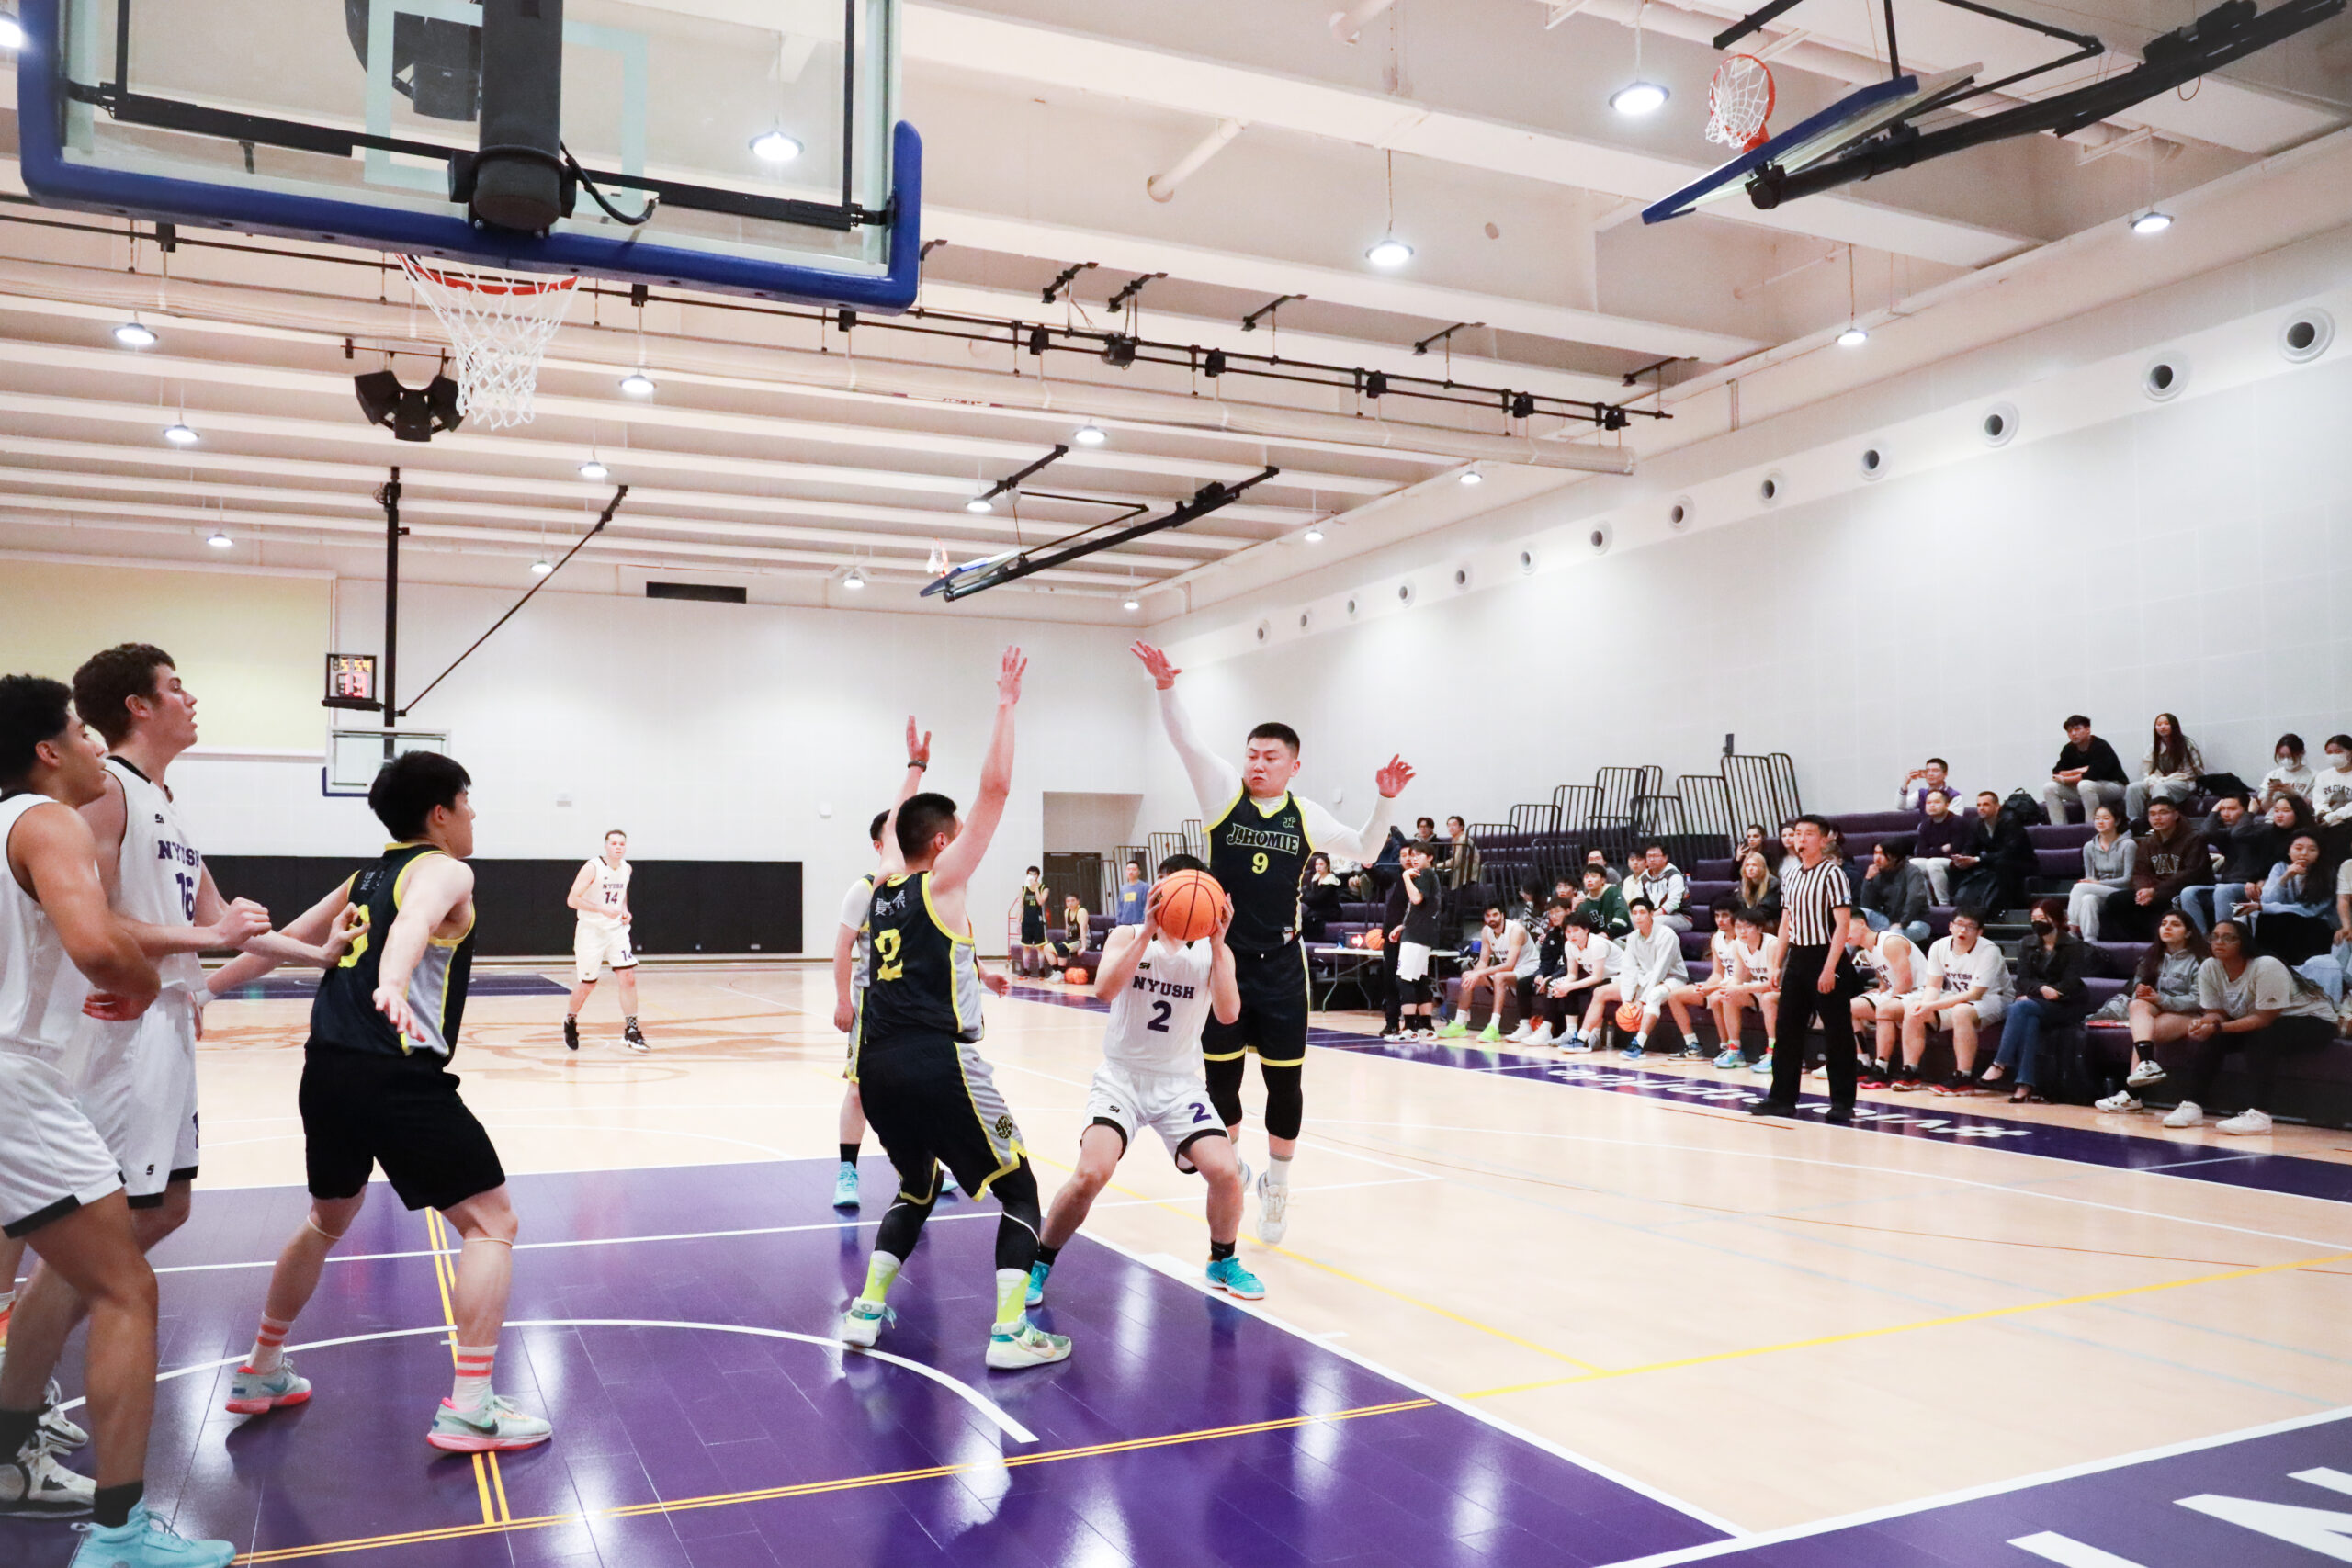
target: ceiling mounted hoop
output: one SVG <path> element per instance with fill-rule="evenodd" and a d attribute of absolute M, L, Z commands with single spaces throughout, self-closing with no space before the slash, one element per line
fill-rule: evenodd
<path fill-rule="evenodd" d="M 459 413 L 481 428 L 495 429 L 530 422 L 537 371 L 545 351 L 574 298 L 579 277 L 513 275 L 445 263 L 431 263 L 402 253 L 400 265 L 447 333 L 456 361 Z"/>
<path fill-rule="evenodd" d="M 1769 140 L 1768 122 L 1775 103 L 1773 78 L 1767 63 L 1752 54 L 1735 53 L 1726 57 L 1712 76 L 1709 91 L 1709 116 L 1705 130 L 1707 139 L 1743 152 L 1754 150 Z"/>

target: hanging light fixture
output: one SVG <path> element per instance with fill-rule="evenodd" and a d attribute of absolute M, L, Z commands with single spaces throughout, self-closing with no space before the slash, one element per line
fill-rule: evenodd
<path fill-rule="evenodd" d="M 1619 114 L 1630 118 L 1646 117 L 1663 107 L 1671 97 L 1670 90 L 1663 85 L 1646 80 L 1642 74 L 1643 21 L 1646 0 L 1639 0 L 1636 6 L 1634 79 L 1616 90 L 1608 100 L 1611 107 Z"/>
<path fill-rule="evenodd" d="M 219 549 L 225 549 L 232 547 L 234 542 L 232 536 L 224 529 L 217 526 L 206 541 L 209 547 Z"/>
<path fill-rule="evenodd" d="M 2135 216 L 2131 222 L 2132 231 L 2137 235 L 2149 235 L 2160 233 L 2173 226 L 2174 219 L 2168 214 L 2156 209 L 2150 209 Z"/>
<path fill-rule="evenodd" d="M 164 432 L 164 440 L 175 446 L 193 446 L 200 440 L 198 434 L 183 422 L 169 425 Z"/>
<path fill-rule="evenodd" d="M 1848 247 L 1849 262 L 1849 322 L 1846 328 L 1838 333 L 1835 341 L 1839 347 L 1852 348 L 1861 346 L 1868 342 L 1869 334 L 1857 321 L 1858 310 L 1856 286 L 1856 263 L 1854 247 L 1849 243 Z"/>
<path fill-rule="evenodd" d="M 541 555 L 533 561 L 530 570 L 534 575 L 544 577 L 551 573 L 554 569 L 551 561 L 546 555 Z"/>
<path fill-rule="evenodd" d="M 605 480 L 608 476 L 609 470 L 601 461 L 593 457 L 590 460 L 581 465 L 577 471 L 582 479 L 594 482 Z"/>
<path fill-rule="evenodd" d="M 866 580 L 861 569 L 854 565 L 845 575 L 842 581 L 843 589 L 854 592 L 862 590 L 866 585 Z"/>
<path fill-rule="evenodd" d="M 1396 236 L 1394 188 L 1394 150 L 1387 150 L 1385 154 L 1387 221 L 1383 236 L 1366 249 L 1365 256 L 1370 265 L 1390 270 L 1402 266 L 1413 257 L 1413 246 Z"/>
<path fill-rule="evenodd" d="M 787 164 L 798 158 L 804 151 L 802 143 L 782 131 L 780 128 L 771 128 L 752 139 L 750 143 L 750 150 L 763 162 L 775 164 Z"/>
<path fill-rule="evenodd" d="M 1076 430 L 1073 438 L 1078 445 L 1090 447 L 1103 445 L 1108 439 L 1106 433 L 1091 422 Z"/>
<path fill-rule="evenodd" d="M 134 318 L 112 328 L 111 335 L 118 344 L 127 348 L 142 349 L 152 346 L 158 341 L 156 333 Z"/>

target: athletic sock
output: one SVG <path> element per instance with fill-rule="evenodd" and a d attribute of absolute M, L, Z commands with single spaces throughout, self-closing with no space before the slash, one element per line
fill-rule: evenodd
<path fill-rule="evenodd" d="M 481 1407 L 491 1397 L 496 1347 L 455 1347 L 455 1376 L 449 1403 L 456 1410 L 469 1411 Z"/>
<path fill-rule="evenodd" d="M 1209 1259 L 1212 1264 L 1235 1257 L 1237 1244 L 1233 1242 L 1219 1242 L 1212 1240 L 1210 1247 Z"/>
<path fill-rule="evenodd" d="M 1695 1032 L 1686 1032 L 1685 1036 L 1686 1047 L 1695 1053 L 1699 1047 L 1699 1035 Z"/>
<path fill-rule="evenodd" d="M 1283 1156 L 1270 1154 L 1269 1166 L 1264 1179 L 1269 1186 L 1286 1190 L 1290 1183 L 1290 1169 L 1293 1156 Z"/>
<path fill-rule="evenodd" d="M 629 1014 L 625 1016 L 625 1029 L 630 1029 L 636 1028 L 639 1022 L 637 1015 Z"/>
<path fill-rule="evenodd" d="M 882 1303 L 903 1266 L 903 1259 L 878 1249 L 870 1256 L 866 1280 L 860 1300 L 878 1304 Z"/>
<path fill-rule="evenodd" d="M 263 1314 L 254 1343 L 245 1364 L 254 1371 L 266 1373 L 276 1371 L 283 1359 L 283 1346 L 291 1326 L 290 1322 L 277 1320 Z"/>
<path fill-rule="evenodd" d="M 38 1406 L 32 1409 L 22 1411 L 0 1409 L 0 1456 L 14 1458 L 33 1437 L 38 1427 L 41 1411 Z"/>
<path fill-rule="evenodd" d="M 143 1481 L 135 1481 L 95 1489 L 92 1521 L 101 1529 L 118 1529 L 128 1524 L 131 1511 L 143 1499 Z"/>
<path fill-rule="evenodd" d="M 1046 1246 L 1041 1243 L 1036 1251 L 1036 1261 L 1050 1267 L 1057 1261 L 1060 1247 Z"/>
<path fill-rule="evenodd" d="M 1001 1269 L 996 1271 L 996 1303 L 994 1326 L 998 1334 L 1016 1334 L 1026 1325 L 1026 1299 L 1028 1274 L 1024 1269 Z"/>
<path fill-rule="evenodd" d="M 857 1164 L 861 1145 L 856 1143 L 844 1143 L 838 1145 L 841 1164 L 854 1168 Z"/>
<path fill-rule="evenodd" d="M 6 1292 L 0 1292 L 0 1346 L 5 1346 L 16 1292 L 12 1289 Z"/>

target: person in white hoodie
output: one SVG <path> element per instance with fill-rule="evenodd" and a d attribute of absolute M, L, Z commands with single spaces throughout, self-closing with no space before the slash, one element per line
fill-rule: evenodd
<path fill-rule="evenodd" d="M 1683 1035 L 1688 1055 L 1696 1053 L 1698 1043 L 1685 1007 L 1673 992 L 1689 978 L 1679 933 L 1657 918 L 1651 901 L 1642 897 L 1630 904 L 1635 929 L 1621 943 L 1622 956 L 1619 976 L 1597 992 L 1594 1012 L 1588 1017 L 1588 1031 L 1597 1027 L 1603 1009 L 1632 1002 L 1642 1010 L 1639 1023 L 1624 1051 L 1625 1059 L 1637 1060 L 1645 1054 L 1647 1038 L 1662 1010 L 1670 1012 Z"/>
<path fill-rule="evenodd" d="M 2323 827 L 2335 828 L 2352 821 L 2352 735 L 2340 733 L 2330 736 L 2324 743 L 2327 765 L 2314 773 L 2310 796 L 2317 820 Z"/>

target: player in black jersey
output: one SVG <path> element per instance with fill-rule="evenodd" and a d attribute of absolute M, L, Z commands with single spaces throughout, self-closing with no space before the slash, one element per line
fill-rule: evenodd
<path fill-rule="evenodd" d="M 549 1422 L 520 1412 L 492 1390 L 492 1368 L 512 1280 L 512 1248 L 518 1228 L 498 1155 L 448 1069 L 461 1025 L 474 942 L 473 811 L 466 770 L 440 753 L 414 750 L 385 764 L 369 789 L 368 803 L 395 842 L 286 930 L 298 940 L 315 942 L 341 924 L 357 928 L 348 952 L 323 976 L 314 1000 L 299 1097 L 311 1209 L 275 1264 L 253 1353 L 234 1376 L 226 1409 L 249 1416 L 308 1401 L 311 1389 L 282 1352 L 291 1325 L 317 1288 L 327 1255 L 358 1215 L 378 1163 L 407 1207 L 438 1209 L 463 1241 L 455 1269 L 455 1386 L 437 1409 L 425 1440 L 444 1451 L 481 1452 L 530 1447 L 551 1437 Z M 209 984 L 220 995 L 268 970 L 268 960 L 249 955 L 222 969 Z"/>
<path fill-rule="evenodd" d="M 1300 741 L 1290 726 L 1269 721 L 1250 731 L 1243 767 L 1238 771 L 1199 741 L 1173 692 L 1180 670 L 1156 647 L 1138 641 L 1132 649 L 1155 681 L 1164 726 L 1193 784 L 1208 841 L 1211 872 L 1233 900 L 1234 919 L 1226 941 L 1235 955 L 1243 1011 L 1237 1024 L 1211 1021 L 1204 1031 L 1204 1052 L 1212 1099 L 1238 1147 L 1242 1110 L 1239 1093 L 1247 1053 L 1256 1052 L 1265 1089 L 1270 1166 L 1258 1182 L 1260 1237 L 1271 1245 L 1284 1235 L 1291 1166 L 1303 1120 L 1303 1074 L 1310 1007 L 1305 953 L 1297 937 L 1299 897 L 1308 859 L 1317 850 L 1368 863 L 1385 839 L 1393 802 L 1414 774 L 1401 757 L 1395 757 L 1374 775 L 1379 797 L 1362 829 L 1348 829 L 1319 806 L 1290 792 L 1300 767 Z"/>
<path fill-rule="evenodd" d="M 955 802 L 943 795 L 916 792 L 927 761 L 910 749 L 907 774 L 883 844 L 883 863 L 867 921 L 870 970 L 855 1042 L 854 1075 L 867 1120 L 899 1177 L 899 1190 L 878 1228 L 864 1289 L 841 1321 L 839 1337 L 850 1345 L 870 1348 L 891 1315 L 885 1300 L 939 1196 L 939 1166 L 944 1164 L 974 1199 L 994 1192 L 1003 1207 L 996 1240 L 995 1312 L 985 1360 L 990 1368 L 1015 1369 L 1058 1361 L 1069 1356 L 1069 1339 L 1037 1330 L 1026 1318 L 1026 1286 L 1043 1224 L 1038 1189 L 1017 1126 L 976 1046 L 983 1034 L 982 987 L 1003 993 L 1008 982 L 978 965 L 967 908 L 968 886 L 1001 817 L 1010 787 L 1014 749 L 1014 715 L 1025 663 L 1016 647 L 1002 656 L 995 724 L 969 817 L 959 823 Z"/>

